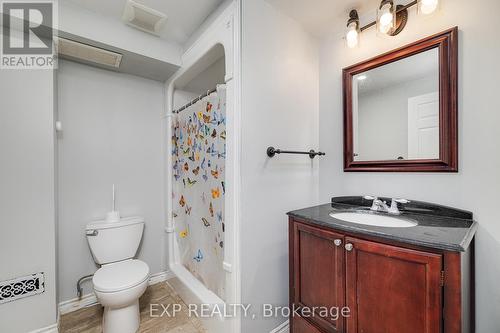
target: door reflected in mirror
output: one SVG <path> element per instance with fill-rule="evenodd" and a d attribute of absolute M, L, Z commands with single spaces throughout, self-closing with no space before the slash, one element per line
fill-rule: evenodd
<path fill-rule="evenodd" d="M 352 80 L 353 134 L 353 153 L 354 161 L 415 160 L 439 159 L 439 112 L 440 108 L 439 83 L 439 48 L 434 48 L 354 75 Z"/>

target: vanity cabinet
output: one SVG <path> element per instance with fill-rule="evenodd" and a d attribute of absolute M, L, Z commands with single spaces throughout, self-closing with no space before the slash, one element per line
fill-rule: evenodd
<path fill-rule="evenodd" d="M 314 326 L 312 325 L 307 321 L 299 316 L 296 316 L 294 320 L 294 325 L 292 333 L 323 333 Z"/>
<path fill-rule="evenodd" d="M 298 223 L 293 225 L 294 231 L 293 243 L 290 248 L 293 252 L 294 264 L 292 284 L 294 305 L 303 308 L 325 307 L 329 309 L 334 308 L 343 308 L 345 303 L 345 279 L 344 250 L 342 244 L 344 244 L 344 235 Z M 316 325 L 328 332 L 344 332 L 344 320 L 332 318 L 332 314 L 325 316 L 320 316 L 318 312 L 310 317 Z M 296 332 L 302 332 L 301 328 Z"/>
<path fill-rule="evenodd" d="M 345 246 L 346 278 L 346 304 L 351 310 L 351 316 L 347 320 L 347 332 L 363 332 L 378 333 L 394 332 L 417 333 L 435 333 L 440 332 L 441 324 L 441 307 L 442 287 L 441 278 L 442 256 L 438 254 L 424 252 L 387 245 L 355 238 L 347 237 Z"/>
<path fill-rule="evenodd" d="M 472 332 L 469 321 L 465 320 L 463 302 L 468 299 L 461 281 L 463 258 L 459 253 L 437 250 L 396 243 L 376 238 L 359 236 L 351 232 L 347 233 L 297 220 L 290 217 L 290 306 L 299 308 L 302 315 L 291 318 L 291 333 L 328 333 L 332 332 L 359 333 L 460 333 Z M 347 317 L 320 316 L 319 309 L 324 308 L 337 308 L 339 312 L 346 307 L 350 310 Z M 306 307 L 310 312 L 306 317 L 302 311 Z"/>

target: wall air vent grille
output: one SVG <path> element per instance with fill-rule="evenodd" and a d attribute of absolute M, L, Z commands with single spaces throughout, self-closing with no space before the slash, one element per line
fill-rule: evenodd
<path fill-rule="evenodd" d="M 58 38 L 58 54 L 64 58 L 73 59 L 83 61 L 86 63 L 91 63 L 118 68 L 119 68 L 122 58 L 121 54 L 75 41 L 63 38 Z"/>
<path fill-rule="evenodd" d="M 6 303 L 12 301 L 14 301 L 26 297 L 35 295 L 40 294 L 44 292 L 44 273 L 36 273 L 28 276 L 20 277 L 10 280 L 0 282 L 0 304 Z"/>
<path fill-rule="evenodd" d="M 124 22 L 133 27 L 138 29 L 158 36 L 167 19 L 166 15 L 162 13 L 151 8 L 147 7 L 132 0 L 128 0 L 125 6 L 124 12 L 122 18 Z"/>

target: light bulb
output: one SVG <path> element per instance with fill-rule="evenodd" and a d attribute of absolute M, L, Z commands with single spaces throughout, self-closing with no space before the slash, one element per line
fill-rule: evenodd
<path fill-rule="evenodd" d="M 379 20 L 379 28 L 380 32 L 384 33 L 388 33 L 392 27 L 393 23 L 394 16 L 391 10 L 391 6 L 392 7 L 390 3 L 386 3 L 381 9 L 381 14 Z"/>
<path fill-rule="evenodd" d="M 359 35 L 357 30 L 357 26 L 356 22 L 351 22 L 353 23 L 349 24 L 348 29 L 346 35 L 346 39 L 347 45 L 349 48 L 353 48 L 357 46 L 358 44 L 358 39 Z"/>
<path fill-rule="evenodd" d="M 421 0 L 420 7 L 420 9 L 421 13 L 427 15 L 432 13 L 437 9 L 439 1 L 437 0 Z"/>

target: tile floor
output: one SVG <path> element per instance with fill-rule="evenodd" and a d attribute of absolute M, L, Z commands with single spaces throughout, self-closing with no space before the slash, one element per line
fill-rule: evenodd
<path fill-rule="evenodd" d="M 163 282 L 148 287 L 145 293 L 140 299 L 140 309 L 141 323 L 138 333 L 204 333 L 206 332 L 197 318 L 189 318 L 186 305 L 167 282 Z M 90 307 L 84 308 L 61 316 L 59 333 L 101 333 L 102 329 L 101 324 L 103 311 L 101 305 L 95 305 Z M 181 304 L 183 310 L 174 317 L 150 317 L 150 303 L 157 304 L 162 304 L 166 306 L 169 304 Z M 162 309 L 160 305 L 157 314 L 161 314 Z"/>

